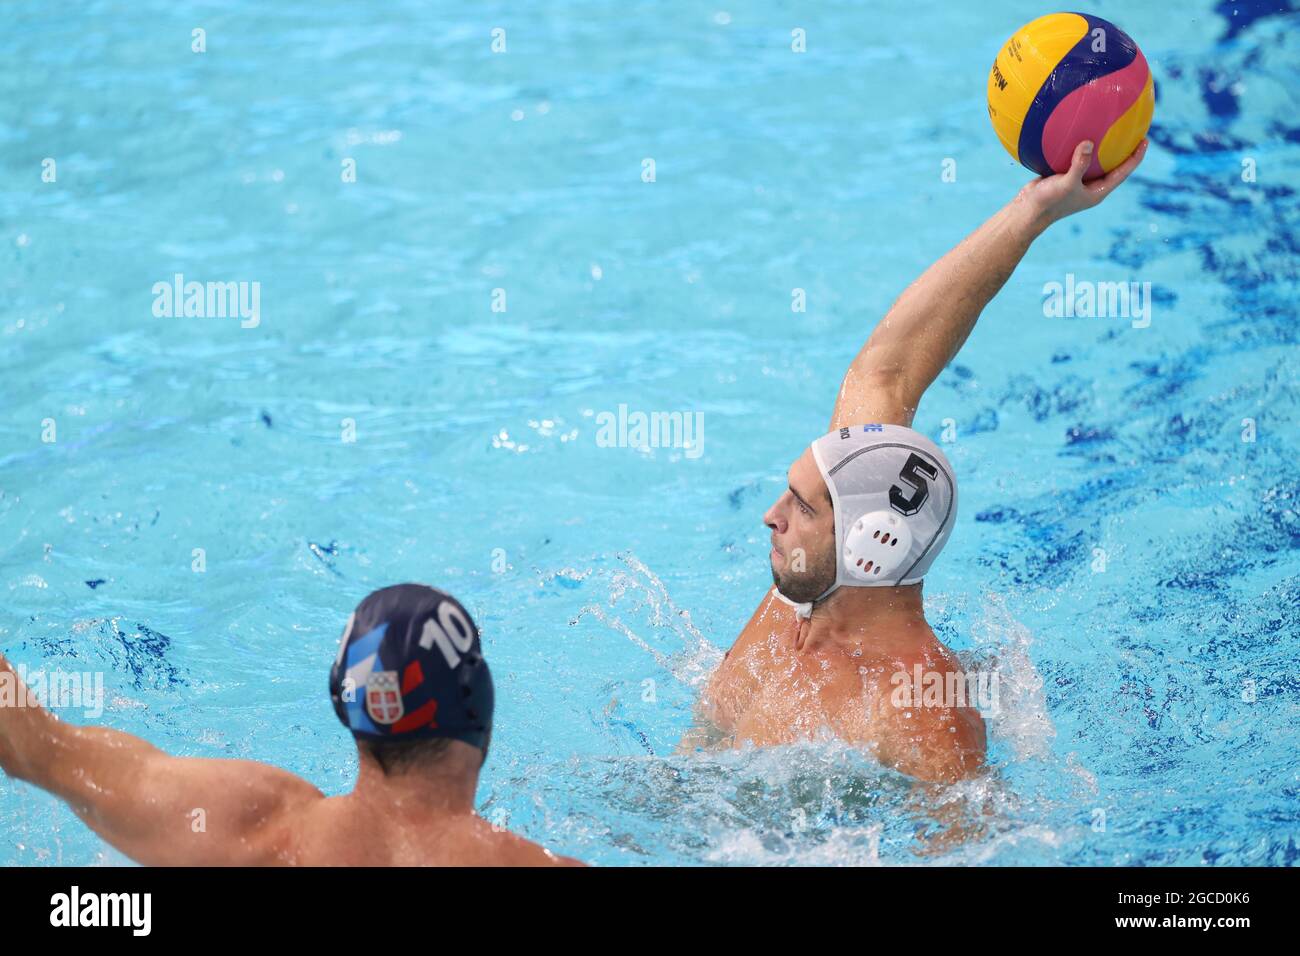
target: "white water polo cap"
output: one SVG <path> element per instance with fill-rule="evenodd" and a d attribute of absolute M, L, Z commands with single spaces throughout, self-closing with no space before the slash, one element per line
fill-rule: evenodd
<path fill-rule="evenodd" d="M 911 585 L 921 580 L 949 538 L 957 513 L 957 488 L 951 464 L 935 444 L 913 429 L 900 425 L 866 424 L 837 429 L 813 442 L 811 449 L 832 501 L 837 559 L 836 582 L 818 601 L 842 586 L 869 587 Z"/>

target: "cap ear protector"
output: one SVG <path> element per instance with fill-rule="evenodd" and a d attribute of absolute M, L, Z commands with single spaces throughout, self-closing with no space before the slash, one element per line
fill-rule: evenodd
<path fill-rule="evenodd" d="M 865 583 L 878 583 L 882 578 L 889 579 L 908 559 L 913 540 L 912 531 L 903 517 L 891 511 L 874 511 L 858 518 L 846 532 L 843 550 L 843 565 L 850 577 Z"/>

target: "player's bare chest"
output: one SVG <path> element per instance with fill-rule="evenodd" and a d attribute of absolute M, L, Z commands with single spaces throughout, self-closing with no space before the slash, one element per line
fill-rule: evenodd
<path fill-rule="evenodd" d="M 792 628 L 745 636 L 750 639 L 738 641 L 723 666 L 717 686 L 734 732 L 757 742 L 773 743 L 810 734 L 824 726 L 837 727 L 844 719 L 846 710 L 860 705 L 863 684 L 859 670 L 850 658 L 841 653 L 814 653 L 796 648 L 797 629 Z"/>

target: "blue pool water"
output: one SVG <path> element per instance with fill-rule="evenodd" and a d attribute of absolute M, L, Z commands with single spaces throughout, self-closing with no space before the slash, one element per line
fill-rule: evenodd
<path fill-rule="evenodd" d="M 1063 223 L 1039 242 L 922 404 L 916 426 L 941 442 L 963 485 L 958 528 L 925 589 L 933 626 L 970 663 L 998 670 L 1003 694 L 986 778 L 928 793 L 833 742 L 695 758 L 672 755 L 701 684 L 770 584 L 761 516 L 801 447 L 824 430 L 844 367 L 898 291 L 1027 181 L 996 140 L 984 110 L 985 75 L 1000 42 L 1043 9 L 1021 3 L 953 4 L 941 24 L 909 3 L 735 4 L 260 4 L 91 3 L 69 7 L 27 1 L 6 5 L 0 115 L 0 649 L 18 664 L 106 675 L 105 722 L 181 754 L 271 760 L 337 794 L 350 786 L 356 754 L 326 700 L 326 675 L 348 610 L 373 587 L 419 579 L 455 592 L 479 619 L 499 693 L 497 736 L 479 793 L 482 812 L 559 851 L 601 864 L 699 863 L 1292 864 L 1300 857 L 1297 644 L 1300 621 L 1300 375 L 1295 357 L 1300 264 L 1300 17 L 1280 3 L 1091 4 L 1140 42 L 1157 78 L 1158 101 L 1147 162 L 1102 208 Z M 0 864 L 124 863 L 51 797 L 0 779 Z M 703 454 L 599 446 L 596 416 L 621 406 L 704 415 Z M 260 322 L 155 316 L 152 287 L 174 277 L 260 284 Z M 1151 320 L 1044 317 L 1043 286 L 1066 278 L 1151 284 Z M 984 828 L 964 843 L 923 853 L 918 835 L 955 814 Z M 808 53 L 790 52 L 793 28 L 807 30 Z M 207 53 L 191 52 L 193 28 L 206 29 Z"/>

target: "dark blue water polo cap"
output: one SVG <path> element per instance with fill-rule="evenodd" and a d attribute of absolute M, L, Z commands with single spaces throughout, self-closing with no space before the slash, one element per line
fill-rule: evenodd
<path fill-rule="evenodd" d="M 494 705 L 493 681 L 482 654 L 478 629 L 463 606 L 447 593 L 424 585 L 404 584 L 376 590 L 359 604 L 347 623 L 330 676 L 330 694 L 337 716 L 358 740 L 391 741 L 444 738 L 460 740 L 488 752 Z"/>

